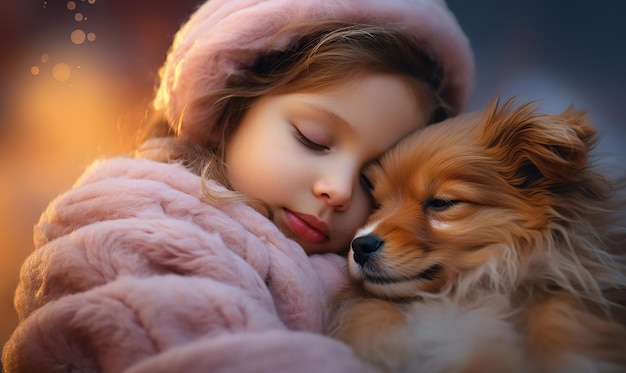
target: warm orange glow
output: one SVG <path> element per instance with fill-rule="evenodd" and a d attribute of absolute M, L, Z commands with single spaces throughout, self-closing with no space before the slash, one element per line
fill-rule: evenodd
<path fill-rule="evenodd" d="M 124 82 L 116 80 L 89 64 L 82 69 L 75 67 L 72 74 L 69 64 L 59 63 L 51 71 L 36 66 L 17 80 L 11 90 L 16 102 L 10 120 L 15 129 L 9 142 L 4 143 L 0 150 L 0 236 L 3 246 L 0 250 L 0 282 L 3 286 L 0 307 L 0 330 L 3 343 L 17 321 L 12 306 L 13 292 L 17 283 L 17 272 L 22 262 L 33 249 L 32 229 L 48 203 L 58 194 L 69 188 L 87 165 L 100 156 L 123 154 L 130 149 L 130 140 L 137 127 L 120 131 L 120 118 L 130 115 L 135 126 L 141 116 L 130 111 L 128 104 L 132 99 Z"/>
<path fill-rule="evenodd" d="M 4 114 L 3 120 L 10 125 L 7 137 L 0 137 L 0 211 L 0 347 L 17 322 L 12 302 L 21 263 L 33 249 L 33 226 L 50 201 L 57 195 L 70 187 L 86 166 L 100 156 L 120 155 L 128 151 L 145 106 L 139 104 L 149 92 L 138 92 L 128 76 L 111 74 L 106 63 L 101 63 L 100 55 L 120 53 L 96 44 L 87 54 L 83 43 L 87 40 L 94 42 L 97 34 L 76 30 L 70 38 L 59 33 L 57 43 L 46 43 L 37 47 L 35 60 L 22 57 L 15 60 L 16 70 L 21 73 L 11 75 L 11 80 L 1 82 L 11 95 L 10 111 Z"/>
<path fill-rule="evenodd" d="M 12 302 L 21 264 L 33 249 L 33 226 L 50 201 L 69 188 L 86 167 L 97 158 L 127 154 L 132 150 L 137 130 L 151 95 L 157 69 L 163 61 L 173 33 L 197 2 L 192 0 L 158 4 L 146 1 L 118 2 L 97 2 L 93 0 L 81 0 L 54 2 L 44 0 L 34 7 L 26 6 L 24 1 L 9 1 L 0 11 L 0 19 L 15 21 L 14 25 L 0 22 L 12 32 L 0 63 L 0 92 L 2 120 L 0 127 L 0 348 L 18 323 Z M 71 33 L 79 27 L 81 32 Z"/>

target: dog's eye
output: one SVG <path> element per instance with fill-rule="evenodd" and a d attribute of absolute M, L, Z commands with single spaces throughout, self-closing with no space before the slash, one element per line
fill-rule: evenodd
<path fill-rule="evenodd" d="M 434 198 L 430 200 L 424 205 L 425 209 L 428 209 L 436 211 L 443 211 L 455 205 L 459 201 L 454 200 L 439 198 Z"/>

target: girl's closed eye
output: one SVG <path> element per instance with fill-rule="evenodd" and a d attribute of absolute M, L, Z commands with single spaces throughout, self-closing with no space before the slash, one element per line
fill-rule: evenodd
<path fill-rule="evenodd" d="M 296 139 L 306 147 L 314 151 L 319 152 L 325 152 L 330 150 L 331 149 L 327 146 L 323 145 L 313 141 L 303 134 L 298 128 L 294 126 L 294 130 Z"/>
<path fill-rule="evenodd" d="M 360 182 L 363 187 L 367 192 L 371 194 L 374 188 L 372 183 L 365 173 L 361 173 L 359 176 L 360 178 Z"/>
<path fill-rule="evenodd" d="M 374 187 L 371 181 L 367 176 L 366 173 L 361 173 L 359 176 L 360 184 L 362 188 L 365 192 L 372 203 L 373 209 L 376 210 L 380 208 L 380 204 L 376 201 L 373 195 Z"/>

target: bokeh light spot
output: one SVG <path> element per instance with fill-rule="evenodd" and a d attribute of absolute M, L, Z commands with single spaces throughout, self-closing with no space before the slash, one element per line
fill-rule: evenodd
<path fill-rule="evenodd" d="M 74 17 L 75 19 L 75 21 L 79 22 L 83 20 L 84 18 L 83 14 L 81 13 L 76 13 Z"/>
<path fill-rule="evenodd" d="M 84 43 L 86 39 L 86 35 L 84 31 L 80 29 L 75 29 L 71 34 L 71 41 L 75 44 L 79 44 L 77 45 Z"/>
<path fill-rule="evenodd" d="M 47 63 L 49 60 L 49 56 L 48 54 L 44 54 L 41 56 L 41 60 L 43 63 Z"/>
<path fill-rule="evenodd" d="M 67 64 L 63 63 L 57 63 L 53 68 L 52 72 L 54 79 L 55 79 L 62 82 L 67 80 L 70 78 L 71 74 L 71 69 Z"/>
<path fill-rule="evenodd" d="M 91 4 L 93 4 L 97 1 L 95 0 L 89 0 L 87 1 Z"/>
<path fill-rule="evenodd" d="M 32 75 L 36 75 L 35 76 L 39 74 L 40 70 L 38 66 L 32 66 L 30 70 Z"/>
<path fill-rule="evenodd" d="M 67 8 L 68 10 L 72 10 L 76 9 L 76 3 L 73 1 L 68 1 L 67 4 Z"/>
<path fill-rule="evenodd" d="M 87 40 L 89 40 L 91 42 L 95 40 L 96 38 L 96 37 L 95 33 L 89 33 L 87 36 Z"/>

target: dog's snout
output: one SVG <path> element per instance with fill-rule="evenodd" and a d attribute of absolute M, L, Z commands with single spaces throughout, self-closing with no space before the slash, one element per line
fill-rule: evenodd
<path fill-rule="evenodd" d="M 351 246 L 354 252 L 353 256 L 355 261 L 361 265 L 365 264 L 369 259 L 371 255 L 377 251 L 383 246 L 383 242 L 378 236 L 374 235 L 368 235 L 364 236 L 358 237 L 352 241 Z"/>

